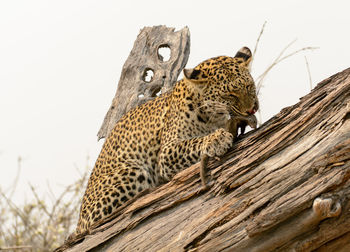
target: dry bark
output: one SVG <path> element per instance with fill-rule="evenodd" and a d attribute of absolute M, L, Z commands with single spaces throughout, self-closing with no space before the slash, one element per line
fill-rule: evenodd
<path fill-rule="evenodd" d="M 199 173 L 199 163 L 176 175 L 173 180 L 138 198 L 120 210 L 109 222 L 92 230 L 83 241 L 81 237 L 70 241 L 62 248 L 71 251 L 240 251 L 349 251 L 350 247 L 350 97 L 350 68 L 323 81 L 309 94 L 302 98 L 296 105 L 286 108 L 256 130 L 250 132 L 233 146 L 232 150 L 219 160 L 210 160 L 208 166 L 212 174 L 207 190 L 202 188 Z"/>
<path fill-rule="evenodd" d="M 102 125 L 98 133 L 98 139 L 107 137 L 117 121 L 129 110 L 155 97 L 160 93 L 164 93 L 171 89 L 177 80 L 179 74 L 186 64 L 190 53 L 190 33 L 187 27 L 175 32 L 173 28 L 169 28 L 165 26 L 156 26 L 154 27 L 146 27 L 141 30 L 130 53 L 128 58 L 124 64 L 116 93 L 111 105 L 106 115 Z M 159 52 L 159 48 L 170 48 L 170 58 L 166 61 Z M 153 73 L 153 77 L 147 76 L 147 73 Z"/>

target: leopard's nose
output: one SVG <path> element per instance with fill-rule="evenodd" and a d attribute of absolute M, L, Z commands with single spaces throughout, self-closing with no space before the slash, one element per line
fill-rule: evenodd
<path fill-rule="evenodd" d="M 248 113 L 248 114 L 252 115 L 256 113 L 256 111 L 254 107 L 253 109 L 251 109 L 247 111 Z"/>

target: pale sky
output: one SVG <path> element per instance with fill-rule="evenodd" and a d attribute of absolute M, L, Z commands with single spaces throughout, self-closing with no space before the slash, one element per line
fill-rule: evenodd
<path fill-rule="evenodd" d="M 86 157 L 90 155 L 89 166 L 93 165 L 102 145 L 102 140 L 98 144 L 96 135 L 115 93 L 123 64 L 127 58 L 139 31 L 145 26 L 164 25 L 178 29 L 188 26 L 191 33 L 191 52 L 187 67 L 193 67 L 205 59 L 220 55 L 233 56 L 240 47 L 247 46 L 253 49 L 263 23 L 267 23 L 253 66 L 253 77 L 260 75 L 288 43 L 297 39 L 288 52 L 308 46 L 316 46 L 318 50 L 303 52 L 281 63 L 271 71 L 260 94 L 260 104 L 263 121 L 267 120 L 284 108 L 294 104 L 310 91 L 305 55 L 309 63 L 313 85 L 332 75 L 350 67 L 350 27 L 350 1 L 206 1 L 177 0 L 173 1 L 116 1 L 66 0 L 62 1 L 34 0 L 29 1 L 1 0 L 0 6 L 0 187 L 6 190 L 16 176 L 18 156 L 23 159 L 18 189 L 15 195 L 16 203 L 30 197 L 28 182 L 38 187 L 41 194 L 45 194 L 48 182 L 57 194 L 80 176 L 75 167 L 83 170 L 86 164 Z"/>

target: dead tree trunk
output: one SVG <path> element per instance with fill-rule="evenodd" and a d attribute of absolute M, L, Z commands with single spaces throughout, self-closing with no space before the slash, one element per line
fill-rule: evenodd
<path fill-rule="evenodd" d="M 259 128 L 246 134 L 220 161 L 214 160 L 209 161 L 210 180 L 206 189 L 202 188 L 199 173 L 199 164 L 193 166 L 176 175 L 172 181 L 138 197 L 121 209 L 106 223 L 95 228 L 85 237 L 76 237 L 57 250 L 80 251 L 315 251 L 350 251 L 350 81 L 350 68 L 323 81 L 309 94 L 301 98 L 300 102 L 283 110 Z"/>
<path fill-rule="evenodd" d="M 169 28 L 165 26 L 156 26 L 154 27 L 146 27 L 141 30 L 127 59 L 123 67 L 117 90 L 115 96 L 98 133 L 98 139 L 107 137 L 117 121 L 129 110 L 149 100 L 154 98 L 160 93 L 164 93 L 170 90 L 177 80 L 178 76 L 187 63 L 190 51 L 190 33 L 187 27 L 175 32 L 175 28 Z M 162 54 L 161 50 L 166 48 L 169 50 L 169 59 L 166 59 Z"/>

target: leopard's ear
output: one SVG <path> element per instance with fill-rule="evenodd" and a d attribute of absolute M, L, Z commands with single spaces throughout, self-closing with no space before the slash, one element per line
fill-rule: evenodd
<path fill-rule="evenodd" d="M 246 67 L 249 68 L 249 64 L 251 63 L 252 59 L 252 55 L 251 50 L 247 47 L 243 47 L 236 53 L 235 58 L 238 58 L 242 60 L 241 64 Z"/>
<path fill-rule="evenodd" d="M 194 69 L 184 69 L 183 72 L 184 73 L 184 77 L 192 82 L 197 83 L 202 83 L 206 81 L 207 79 L 207 77 L 201 70 L 193 68 Z"/>

